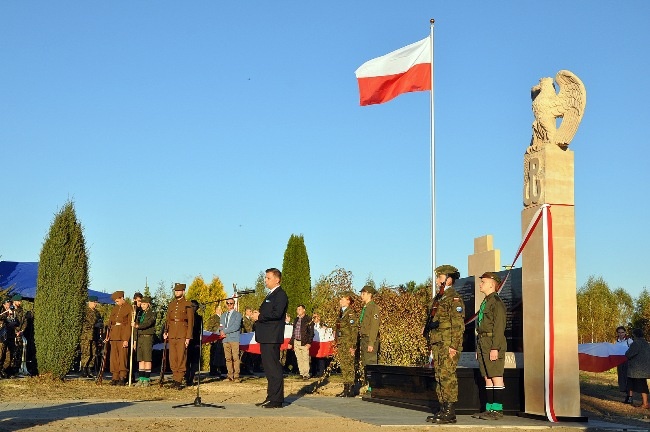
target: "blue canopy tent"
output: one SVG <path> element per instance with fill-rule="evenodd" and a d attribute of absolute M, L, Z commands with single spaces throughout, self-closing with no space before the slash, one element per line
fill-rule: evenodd
<path fill-rule="evenodd" d="M 35 299 L 36 291 L 38 268 L 38 262 L 22 262 L 0 261 L 0 290 L 4 290 L 10 288 L 10 295 L 20 294 L 23 298 L 30 299 Z M 97 295 L 99 303 L 106 304 L 113 304 L 110 294 L 88 289 L 88 295 Z"/>

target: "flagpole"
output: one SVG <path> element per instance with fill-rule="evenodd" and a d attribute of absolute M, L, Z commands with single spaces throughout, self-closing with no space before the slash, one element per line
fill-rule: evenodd
<path fill-rule="evenodd" d="M 430 105 L 430 166 L 431 188 L 431 267 L 432 289 L 432 296 L 435 295 L 435 288 L 436 248 L 435 212 L 435 145 L 434 122 L 434 24 L 435 20 L 432 18 L 430 21 L 431 69 L 431 82 Z"/>

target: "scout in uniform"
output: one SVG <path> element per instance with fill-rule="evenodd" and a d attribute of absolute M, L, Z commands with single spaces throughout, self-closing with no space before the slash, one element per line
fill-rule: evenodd
<path fill-rule="evenodd" d="M 339 302 L 341 307 L 337 321 L 336 327 L 337 357 L 340 365 L 344 386 L 343 392 L 337 395 L 339 397 L 355 397 L 355 362 L 356 346 L 358 331 L 358 325 L 356 313 L 351 309 L 352 297 L 352 293 L 346 292 L 341 295 Z"/>
<path fill-rule="evenodd" d="M 133 307 L 124 300 L 124 291 L 116 291 L 111 295 L 111 299 L 116 303 L 112 309 L 109 318 L 109 333 L 107 341 L 110 341 L 110 369 L 112 376 L 110 385 L 126 385 L 128 374 L 128 350 L 131 333 L 131 329 L 130 325 L 133 317 Z"/>
<path fill-rule="evenodd" d="M 99 331 L 103 325 L 101 314 L 96 310 L 98 296 L 89 296 L 82 326 L 81 341 L 81 377 L 93 377 L 92 369 L 94 368 Z"/>
<path fill-rule="evenodd" d="M 377 292 L 375 288 L 369 285 L 367 285 L 362 288 L 360 295 L 364 304 L 359 317 L 359 353 L 361 362 L 364 367 L 364 381 L 367 381 L 365 370 L 365 366 L 377 364 L 378 353 L 379 349 L 379 333 L 380 319 L 379 315 L 380 311 L 378 306 L 372 299 L 373 295 Z M 369 383 L 367 387 L 367 392 L 372 391 Z"/>
<path fill-rule="evenodd" d="M 132 325 L 136 332 L 134 347 L 138 363 L 139 377 L 138 381 L 134 386 L 149 386 L 152 365 L 153 338 L 155 331 L 155 316 L 150 307 L 151 300 L 151 296 L 143 296 L 140 301 L 140 311 Z"/>
<path fill-rule="evenodd" d="M 503 409 L 502 402 L 505 389 L 503 377 L 504 373 L 505 357 L 507 345 L 505 336 L 506 316 L 506 307 L 496 291 L 501 282 L 499 276 L 491 272 L 486 272 L 480 278 L 480 290 L 485 296 L 479 309 L 477 320 L 477 357 L 481 374 L 485 378 L 486 398 L 486 410 L 472 417 L 488 420 L 498 420 L 503 418 Z"/>
<path fill-rule="evenodd" d="M 192 334 L 194 323 L 194 310 L 191 302 L 184 297 L 184 292 L 186 288 L 185 284 L 176 283 L 174 287 L 174 294 L 175 298 L 171 301 L 168 307 L 166 325 L 167 330 L 163 336 L 164 340 L 169 340 L 169 358 L 170 366 L 173 375 L 172 388 L 181 389 L 184 376 L 186 371 L 187 353 L 187 349 L 192 338 Z"/>
<path fill-rule="evenodd" d="M 455 407 L 458 397 L 458 385 L 456 370 L 462 347 L 465 324 L 465 307 L 463 299 L 458 292 L 454 289 L 453 284 L 460 276 L 458 269 L 450 265 L 443 265 L 435 268 L 437 293 L 433 300 L 430 315 L 436 314 L 427 323 L 435 373 L 437 399 L 441 405 L 440 409 L 436 414 L 427 417 L 426 421 L 439 424 L 456 423 Z"/>
<path fill-rule="evenodd" d="M 15 308 L 12 303 L 11 299 L 8 298 L 3 301 L 2 308 L 0 308 L 1 317 L 0 318 L 0 378 L 7 378 L 13 374 L 12 361 L 15 351 L 15 330 L 18 324 L 18 321 L 16 317 Z"/>

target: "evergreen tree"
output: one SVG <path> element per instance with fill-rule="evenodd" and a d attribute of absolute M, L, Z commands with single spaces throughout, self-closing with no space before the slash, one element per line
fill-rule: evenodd
<path fill-rule="evenodd" d="M 293 316 L 298 305 L 301 304 L 305 305 L 307 311 L 311 311 L 311 282 L 309 261 L 303 235 L 296 236 L 292 234 L 289 239 L 284 255 L 282 270 L 282 287 L 286 292 L 289 300 L 288 313 Z"/>
<path fill-rule="evenodd" d="M 50 375 L 54 378 L 63 379 L 72 366 L 76 350 L 80 342 L 81 326 L 88 294 L 89 276 L 88 258 L 82 226 L 77 219 L 73 202 L 68 201 L 55 216 L 40 253 L 34 312 L 36 317 L 35 324 L 35 343 L 38 347 L 37 354 L 37 361 L 40 373 Z"/>

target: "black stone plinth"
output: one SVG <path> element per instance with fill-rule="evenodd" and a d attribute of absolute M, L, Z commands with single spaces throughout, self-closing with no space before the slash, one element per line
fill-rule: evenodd
<path fill-rule="evenodd" d="M 435 373 L 433 368 L 429 366 L 409 366 L 367 365 L 366 370 L 366 376 L 372 389 L 369 396 L 365 396 L 364 400 L 417 410 L 431 412 L 439 407 L 436 391 Z M 456 405 L 456 412 L 463 415 L 476 413 L 485 409 L 485 382 L 478 369 L 468 368 L 458 368 L 457 373 L 459 388 L 458 401 Z M 504 413 L 514 415 L 524 411 L 523 369 L 505 369 L 504 376 L 505 389 L 503 404 Z"/>

